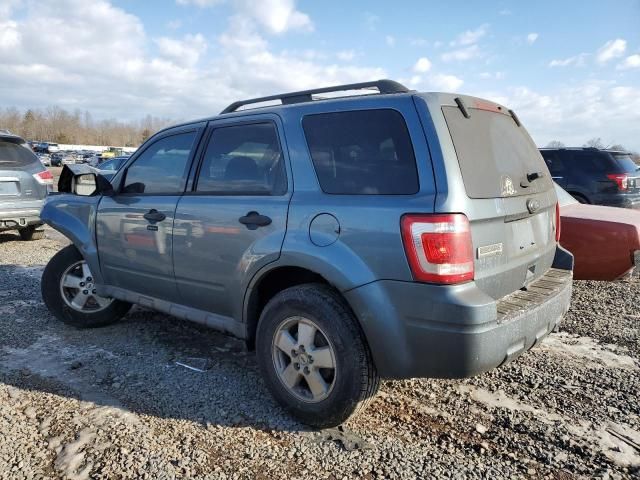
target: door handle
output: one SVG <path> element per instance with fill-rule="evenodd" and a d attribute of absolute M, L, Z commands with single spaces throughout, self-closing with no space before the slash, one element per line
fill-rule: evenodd
<path fill-rule="evenodd" d="M 166 217 L 165 213 L 160 212 L 155 209 L 151 209 L 151 210 L 143 215 L 143 217 L 147 220 L 151 222 L 158 222 L 163 221 Z"/>
<path fill-rule="evenodd" d="M 268 216 L 260 215 L 258 212 L 252 211 L 245 216 L 239 217 L 239 222 L 247 226 L 248 229 L 253 230 L 257 229 L 258 227 L 267 226 L 272 223 L 272 219 Z"/>

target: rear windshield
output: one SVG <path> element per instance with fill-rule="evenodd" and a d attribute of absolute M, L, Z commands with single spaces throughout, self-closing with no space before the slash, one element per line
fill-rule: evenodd
<path fill-rule="evenodd" d="M 465 118 L 459 108 L 444 106 L 442 108 L 456 151 L 467 195 L 472 198 L 491 198 L 524 195 L 546 191 L 552 186 L 548 169 L 534 143 L 523 127 L 519 127 L 510 115 L 472 108 L 468 110 L 471 118 Z M 528 182 L 527 175 L 538 173 L 542 178 Z"/>
<path fill-rule="evenodd" d="M 414 194 L 420 191 L 415 157 L 410 137 L 403 117 L 399 112 L 389 109 L 340 112 L 309 115 L 303 119 L 303 127 L 312 159 L 322 190 L 327 193 L 357 195 L 363 194 L 384 195 L 397 195 Z"/>
<path fill-rule="evenodd" d="M 635 173 L 640 168 L 631 158 L 629 154 L 616 153 L 612 153 L 611 155 L 617 168 L 618 168 L 620 173 Z"/>
<path fill-rule="evenodd" d="M 21 144 L 0 140 L 0 170 L 7 168 L 18 168 L 27 166 L 35 163 L 39 161 L 27 144 Z"/>

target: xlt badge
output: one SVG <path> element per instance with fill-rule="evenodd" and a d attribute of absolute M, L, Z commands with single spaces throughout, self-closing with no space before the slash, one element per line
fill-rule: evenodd
<path fill-rule="evenodd" d="M 478 259 L 494 256 L 502 255 L 503 251 L 503 243 L 494 244 L 478 247 L 477 252 Z"/>

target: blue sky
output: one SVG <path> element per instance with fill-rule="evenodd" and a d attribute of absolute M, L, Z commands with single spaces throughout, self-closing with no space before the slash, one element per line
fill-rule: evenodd
<path fill-rule="evenodd" d="M 21 108 L 56 104 L 69 109 L 89 109 L 97 118 L 140 118 L 147 114 L 180 119 L 214 114 L 234 99 L 296 89 L 384 77 L 399 80 L 418 90 L 450 90 L 492 98 L 515 109 L 540 146 L 554 139 L 578 146 L 593 136 L 640 151 L 640 139 L 637 133 L 640 115 L 640 0 L 539 2 L 493 1 L 409 1 L 392 3 L 374 0 L 363 2 L 292 0 L 170 0 L 149 2 L 138 0 L 0 0 L 0 106 L 14 105 Z"/>

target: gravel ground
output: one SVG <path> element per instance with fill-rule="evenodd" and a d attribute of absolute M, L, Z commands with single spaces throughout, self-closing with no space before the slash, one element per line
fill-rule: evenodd
<path fill-rule="evenodd" d="M 143 478 L 162 479 L 185 478 L 443 478 L 640 478 L 640 377 L 639 306 L 640 280 L 614 283 L 575 282 L 574 304 L 560 331 L 547 338 L 543 344 L 509 365 L 472 379 L 459 381 L 423 380 L 385 382 L 378 396 L 366 412 L 342 428 L 317 431 L 295 422 L 274 403 L 261 381 L 253 354 L 245 351 L 243 344 L 216 332 L 137 307 L 119 324 L 98 330 L 79 331 L 57 322 L 41 303 L 39 280 L 44 264 L 66 241 L 49 228 L 47 240 L 25 244 L 12 234 L 0 234 L 0 444 L 0 478 Z M 202 371 L 189 370 L 175 362 L 202 367 Z"/>

